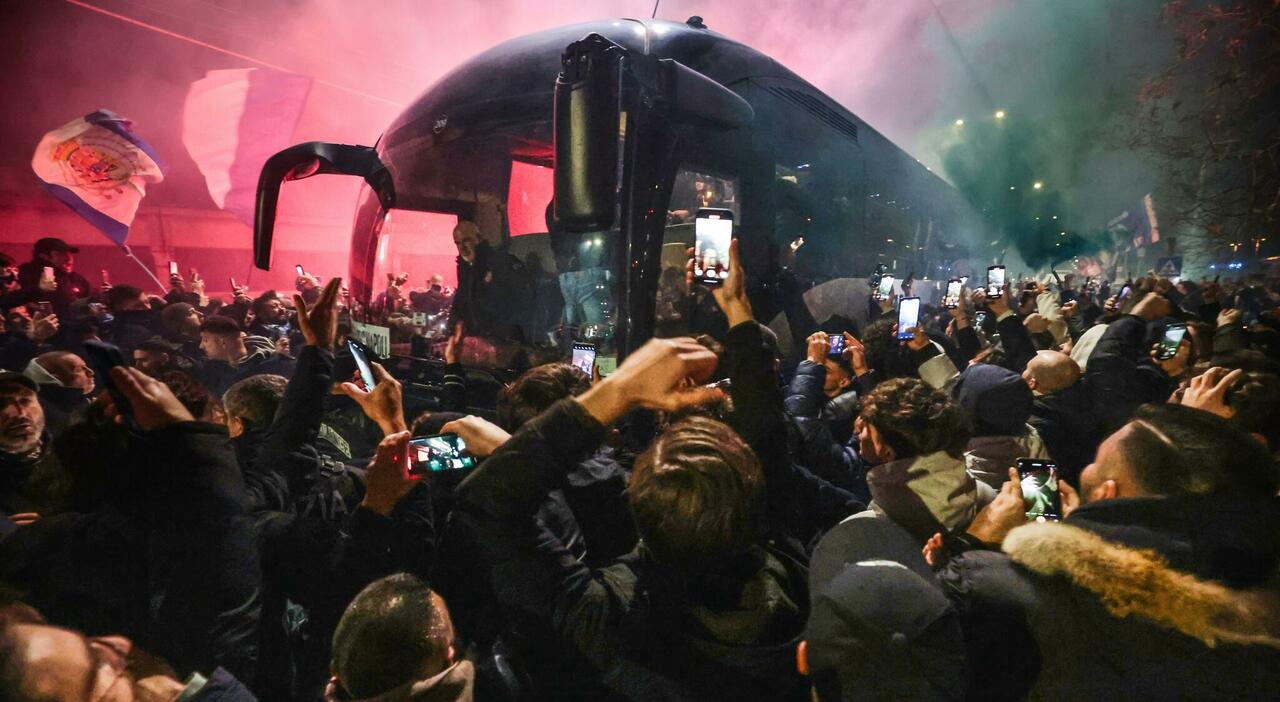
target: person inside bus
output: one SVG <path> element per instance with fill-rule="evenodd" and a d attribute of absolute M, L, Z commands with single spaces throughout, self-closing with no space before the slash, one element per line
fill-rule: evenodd
<path fill-rule="evenodd" d="M 580 337 L 579 331 L 592 331 L 592 337 L 602 334 L 610 323 L 610 310 L 612 306 L 612 289 L 608 267 L 612 242 L 617 239 L 617 232 L 568 232 L 554 221 L 553 210 L 554 203 L 549 203 L 546 212 L 546 223 L 550 237 L 563 304 L 561 347 L 566 351 L 573 340 Z"/>
<path fill-rule="evenodd" d="M 454 227 L 453 238 L 458 251 L 457 264 L 458 287 L 453 299 L 449 328 L 451 334 L 455 334 L 460 323 L 468 342 L 463 354 L 475 365 L 509 364 L 517 356 L 518 346 L 526 337 L 523 324 L 527 315 L 528 285 L 522 263 L 508 252 L 491 245 L 475 222 L 463 220 Z"/>

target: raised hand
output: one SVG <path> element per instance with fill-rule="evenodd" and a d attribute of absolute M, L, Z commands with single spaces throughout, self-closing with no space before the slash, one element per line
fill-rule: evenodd
<path fill-rule="evenodd" d="M 1224 418 L 1231 418 L 1235 411 L 1225 402 L 1225 395 L 1244 375 L 1243 369 L 1228 370 L 1220 367 L 1214 367 L 1192 379 L 1189 386 L 1182 395 L 1180 404 L 1209 412 Z"/>
<path fill-rule="evenodd" d="M 193 417 L 165 383 L 151 377 L 136 369 L 116 366 L 109 371 L 116 386 L 129 402 L 130 412 L 139 428 L 145 431 L 157 430 L 179 422 L 194 421 Z M 120 420 L 123 418 L 123 412 L 112 404 L 106 411 Z"/>
<path fill-rule="evenodd" d="M 385 437 L 407 429 L 403 414 L 402 385 L 379 364 L 375 362 L 370 364 L 375 378 L 375 388 L 365 389 L 351 382 L 345 382 L 340 385 L 343 392 L 357 402 L 368 417 L 380 426 Z"/>
<path fill-rule="evenodd" d="M 730 329 L 743 322 L 753 320 L 752 310 L 746 294 L 745 275 L 740 264 L 739 255 L 739 241 L 734 239 L 730 242 L 728 275 L 719 286 L 712 288 L 712 294 L 717 304 L 728 319 Z M 688 251 L 689 260 L 686 264 L 686 282 L 691 288 L 696 284 L 693 279 L 694 251 L 691 247 Z"/>
<path fill-rule="evenodd" d="M 1026 523 L 1026 507 L 1022 490 L 1020 477 L 1016 468 L 1010 468 L 1008 472 L 1009 478 L 1002 486 L 996 498 L 979 512 L 966 531 L 986 544 L 1001 544 L 1007 534 L 1015 528 Z"/>
<path fill-rule="evenodd" d="M 293 295 L 299 326 L 304 338 L 306 345 L 329 349 L 335 345 L 338 312 L 337 297 L 341 282 L 341 278 L 333 278 L 324 288 L 314 306 L 309 309 L 300 294 Z"/>
<path fill-rule="evenodd" d="M 703 387 L 719 363 L 715 353 L 688 337 L 665 339 L 652 339 L 628 357 L 617 370 L 578 398 L 581 405 L 602 424 L 610 423 L 629 410 L 638 407 L 671 411 L 686 406 L 714 401 L 724 396 L 720 390 Z"/>
<path fill-rule="evenodd" d="M 858 339 L 848 332 L 844 332 L 845 348 L 843 355 L 849 362 L 854 371 L 856 376 L 865 375 L 869 370 L 866 358 L 866 350 L 864 345 Z"/>
<path fill-rule="evenodd" d="M 807 350 L 806 359 L 811 362 L 817 364 L 822 364 L 830 352 L 830 344 L 827 333 L 819 331 L 810 335 L 807 340 Z"/>
<path fill-rule="evenodd" d="M 409 474 L 409 463 L 410 459 L 408 447 L 410 436 L 409 431 L 400 431 L 387 436 L 379 443 L 373 460 L 367 470 L 365 481 L 366 490 L 361 506 L 381 515 L 389 516 L 399 501 L 412 490 L 420 478 Z"/>
<path fill-rule="evenodd" d="M 469 452 L 478 457 L 486 457 L 492 454 L 510 439 L 510 434 L 496 425 L 480 417 L 469 415 L 463 418 L 444 424 L 441 429 L 441 433 L 455 433 L 464 441 Z"/>

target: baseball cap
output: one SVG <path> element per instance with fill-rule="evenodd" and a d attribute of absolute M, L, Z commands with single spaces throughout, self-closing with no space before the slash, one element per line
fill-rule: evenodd
<path fill-rule="evenodd" d="M 0 373 L 0 387 L 13 383 L 18 383 L 34 391 L 38 391 L 37 385 L 32 379 L 21 373 L 3 369 Z"/>
<path fill-rule="evenodd" d="M 34 245 L 34 254 L 47 253 L 53 251 L 61 251 L 73 253 L 78 253 L 79 249 L 70 245 L 65 241 L 59 238 L 53 237 L 46 237 L 38 240 Z"/>

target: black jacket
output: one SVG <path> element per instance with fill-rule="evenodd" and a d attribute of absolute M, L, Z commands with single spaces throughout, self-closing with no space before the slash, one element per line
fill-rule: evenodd
<path fill-rule="evenodd" d="M 1049 454 L 1058 465 L 1060 476 L 1077 486 L 1080 473 L 1091 462 L 1102 439 L 1093 407 L 1093 397 L 1088 382 L 1082 379 L 1058 392 L 1048 395 L 1035 395 L 1028 422 L 1041 437 Z"/>
<path fill-rule="evenodd" d="M 1084 378 L 1093 394 L 1092 404 L 1104 432 L 1112 431 L 1128 420 L 1139 405 L 1149 402 L 1166 402 L 1176 386 L 1176 381 L 1165 374 L 1149 357 L 1149 333 L 1146 321 L 1131 315 L 1124 315 L 1109 324 L 1089 358 Z"/>
<path fill-rule="evenodd" d="M 716 572 L 681 577 L 646 557 L 643 550 L 596 571 L 568 556 L 562 545 L 540 538 L 533 518 L 549 492 L 564 481 L 565 470 L 586 458 L 603 440 L 606 430 L 572 400 L 563 400 L 525 426 L 491 457 L 460 487 L 455 518 L 464 521 L 475 536 L 477 555 L 490 569 L 499 600 L 514 616 L 542 623 L 560 647 L 572 673 L 557 690 L 564 697 L 571 686 L 581 691 L 582 698 L 640 700 L 663 699 L 808 699 L 805 681 L 794 673 L 794 650 L 808 610 L 803 566 L 780 552 L 760 545 Z"/>
<path fill-rule="evenodd" d="M 970 699 L 1145 699 L 1248 700 L 1273 698 L 1280 687 L 1280 620 L 1275 609 L 1277 567 L 1280 563 L 1280 501 L 1265 497 L 1251 500 L 1207 497 L 1112 499 L 1084 505 L 1062 523 L 1030 524 L 1010 532 L 1001 552 L 973 550 L 954 558 L 941 574 L 944 588 L 963 616 L 969 663 Z"/>
<path fill-rule="evenodd" d="M 814 474 L 858 495 L 866 503 L 870 498 L 865 481 L 866 467 L 860 459 L 857 441 L 850 430 L 854 418 L 844 412 L 838 412 L 874 387 L 874 371 L 856 378 L 856 390 L 829 401 L 823 391 L 826 369 L 824 365 L 805 360 L 798 365 L 789 385 L 784 404 L 790 424 L 794 457 L 803 465 L 812 470 Z M 842 442 L 837 439 L 832 426 L 838 413 L 840 422 L 847 424 L 845 434 L 849 438 Z"/>
<path fill-rule="evenodd" d="M 132 484 L 136 499 L 85 513 L 66 513 L 47 516 L 29 526 L 17 527 L 6 518 L 0 518 L 0 577 L 27 595 L 29 602 L 56 623 L 89 632 L 121 632 L 135 639 L 145 648 L 167 659 L 180 673 L 224 667 L 242 680 L 251 681 L 257 658 L 261 576 L 244 489 L 222 427 L 198 422 L 183 422 L 135 437 L 129 464 L 117 478 Z"/>

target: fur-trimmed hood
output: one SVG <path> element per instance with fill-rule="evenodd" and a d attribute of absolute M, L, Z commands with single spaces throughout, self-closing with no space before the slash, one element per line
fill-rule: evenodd
<path fill-rule="evenodd" d="M 1171 568 L 1167 560 L 1154 550 L 1135 548 L 1107 540 L 1091 531 L 1065 523 L 1033 523 L 1011 531 L 1002 547 L 1014 562 L 1043 577 L 1061 576 L 1096 596 L 1111 616 L 1118 618 L 1139 617 L 1194 638 L 1211 647 L 1227 643 L 1268 646 L 1280 649 L 1280 593 L 1272 589 L 1236 589 Z"/>

